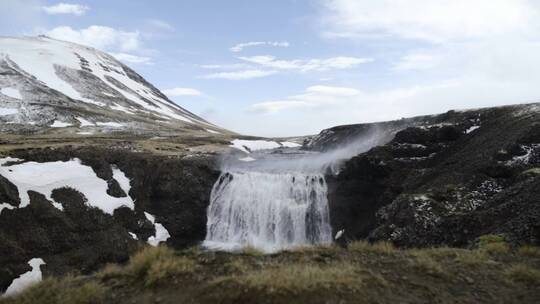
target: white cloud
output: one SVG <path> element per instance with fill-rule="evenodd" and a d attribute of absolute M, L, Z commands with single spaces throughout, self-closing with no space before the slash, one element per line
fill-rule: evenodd
<path fill-rule="evenodd" d="M 250 42 L 240 43 L 234 46 L 229 49 L 231 52 L 241 52 L 244 48 L 249 47 L 258 46 L 262 46 L 283 47 L 289 47 L 289 42 L 285 41 L 280 42 L 276 41 L 253 41 L 255 42 Z"/>
<path fill-rule="evenodd" d="M 429 84 L 395 87 L 386 89 L 368 90 L 336 87 L 320 88 L 315 87 L 306 88 L 302 93 L 285 97 L 281 99 L 259 102 L 250 106 L 245 116 L 238 123 L 229 121 L 227 127 L 248 134 L 270 136 L 289 136 L 315 134 L 326 128 L 341 125 L 385 121 L 420 115 L 425 115 L 445 112 L 451 109 L 462 109 L 501 105 L 522 102 L 532 102 L 530 97 L 538 91 L 536 84 L 502 79 L 495 81 L 481 77 L 474 76 L 458 79 L 436 82 Z"/>
<path fill-rule="evenodd" d="M 299 59 L 293 60 L 277 60 L 274 56 L 264 55 L 263 56 L 241 57 L 238 58 L 250 63 L 255 64 L 274 69 L 283 70 L 297 70 L 302 72 L 315 71 L 324 71 L 334 69 L 349 69 L 354 68 L 361 64 L 371 62 L 374 60 L 370 58 L 346 57 L 336 57 L 325 59 L 311 59 L 303 60 Z"/>
<path fill-rule="evenodd" d="M 201 76 L 200 78 L 209 79 L 217 79 L 238 80 L 242 80 L 265 77 L 272 75 L 277 72 L 273 70 L 240 70 L 242 71 L 224 72 L 214 73 Z"/>
<path fill-rule="evenodd" d="M 62 14 L 70 14 L 78 16 L 84 15 L 90 8 L 88 6 L 79 4 L 78 4 L 59 3 L 51 6 L 43 6 L 42 8 L 46 13 L 51 15 Z"/>
<path fill-rule="evenodd" d="M 174 31 L 175 28 L 170 24 L 162 20 L 158 19 L 147 19 L 146 22 L 151 26 L 157 29 L 165 31 Z"/>
<path fill-rule="evenodd" d="M 437 43 L 470 39 L 476 39 L 510 34 L 525 35 L 536 35 L 540 27 L 540 2 L 532 0 L 455 0 L 451 1 L 437 0 L 381 0 L 377 1 L 365 0 L 324 0 L 326 10 L 325 23 L 329 28 L 325 34 L 336 37 L 361 38 L 385 37 L 393 36 L 405 39 L 417 39 Z"/>
<path fill-rule="evenodd" d="M 265 114 L 279 113 L 279 120 L 273 115 L 258 115 L 264 127 L 274 128 L 284 135 L 293 135 L 288 130 L 299 130 L 297 134 L 314 132 L 335 125 L 386 120 L 418 115 L 444 112 L 450 109 L 467 108 L 529 102 L 538 99 L 540 93 L 540 2 L 529 0 L 459 0 L 453 1 L 431 0 L 322 0 L 322 33 L 329 36 L 349 39 L 370 49 L 385 51 L 377 53 L 377 80 L 368 80 L 356 94 L 338 96 L 334 93 L 324 97 L 321 90 L 306 89 L 303 93 L 258 103 L 252 106 L 249 110 Z M 278 61 L 272 57 L 258 57 L 255 61 L 268 65 Z M 295 121 L 311 121 L 310 129 Z"/>
<path fill-rule="evenodd" d="M 124 62 L 128 63 L 139 64 L 151 64 L 151 58 L 147 57 L 132 55 L 133 54 L 119 53 L 109 53 L 117 59 Z"/>
<path fill-rule="evenodd" d="M 439 63 L 440 65 L 441 58 L 437 55 L 432 52 L 415 51 L 401 57 L 399 62 L 394 65 L 393 69 L 397 71 L 418 70 L 423 70 L 435 68 Z"/>
<path fill-rule="evenodd" d="M 191 88 L 187 88 L 177 87 L 175 88 L 174 88 L 162 90 L 163 93 L 169 97 L 186 96 L 199 96 L 203 95 L 201 91 Z"/>
<path fill-rule="evenodd" d="M 250 68 L 251 66 L 247 64 L 239 63 L 237 64 L 211 64 L 199 65 L 200 68 L 207 69 L 226 70 L 243 69 Z"/>
<path fill-rule="evenodd" d="M 319 85 L 315 85 L 317 86 L 312 86 L 307 88 L 306 91 L 307 93 L 334 96 L 354 96 L 359 94 L 361 92 L 358 90 L 353 88 L 341 87 L 327 86 Z"/>
<path fill-rule="evenodd" d="M 305 101 L 297 100 L 279 100 L 275 101 L 270 101 L 258 103 L 251 105 L 249 109 L 252 112 L 264 114 L 270 114 L 279 112 L 285 110 L 299 108 L 309 108 L 314 107 L 314 105 Z"/>
<path fill-rule="evenodd" d="M 67 26 L 61 26 L 45 32 L 45 34 L 53 38 L 69 41 L 85 45 L 94 47 L 101 50 L 119 50 L 124 52 L 129 51 L 134 51 L 139 49 L 141 44 L 139 31 L 133 31 L 131 32 L 119 30 L 105 26 L 93 25 L 86 28 L 77 30 Z"/>
<path fill-rule="evenodd" d="M 276 113 L 284 110 L 308 108 L 314 108 L 328 106 L 337 104 L 361 94 L 359 90 L 353 88 L 317 85 L 306 88 L 304 93 L 297 95 L 290 96 L 283 100 L 269 101 L 254 104 L 248 109 L 254 112 L 266 114 Z"/>

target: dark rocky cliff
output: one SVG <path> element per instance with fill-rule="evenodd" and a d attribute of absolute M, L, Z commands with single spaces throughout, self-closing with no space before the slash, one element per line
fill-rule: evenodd
<path fill-rule="evenodd" d="M 115 196 L 126 196 L 112 177 L 111 163 L 121 169 L 131 181 L 130 196 L 136 201 L 134 210 L 124 207 L 116 209 L 112 215 L 86 205 L 84 196 L 74 189 L 64 188 L 53 191 L 52 198 L 63 205 L 64 211 L 57 210 L 43 195 L 30 191 L 30 205 L 24 208 L 5 209 L 0 212 L 0 285 L 0 290 L 7 288 L 13 279 L 30 269 L 26 261 L 36 257 L 43 258 L 47 264 L 42 267 L 44 275 L 61 274 L 76 271 L 88 273 L 107 263 L 126 261 L 139 244 L 128 232 L 135 233 L 138 239 L 144 241 L 155 233 L 153 224 L 145 218 L 144 211 L 149 212 L 167 229 L 171 236 L 166 244 L 180 249 L 204 239 L 206 228 L 206 211 L 212 186 L 219 173 L 213 168 L 213 156 L 185 157 L 176 157 L 92 147 L 76 148 L 13 150 L 9 155 L 29 161 L 43 162 L 62 161 L 77 158 L 84 164 L 92 167 L 98 177 L 108 181 L 110 195 Z M 19 203 L 17 188 L 5 178 L 0 177 L 0 201 L 16 207 Z"/>
<path fill-rule="evenodd" d="M 408 120 L 409 127 L 397 132 L 391 141 L 347 161 L 338 176 L 328 176 L 330 209 L 332 225 L 335 230 L 345 229 L 348 237 L 356 239 L 389 240 L 401 246 L 431 246 L 435 245 L 470 246 L 479 235 L 496 233 L 505 235 L 513 244 L 540 243 L 540 105 L 533 104 L 459 112 L 452 111 L 442 115 Z M 368 128 L 364 125 L 345 127 L 332 131 L 337 138 L 336 142 L 353 140 L 349 135 Z M 327 135 L 324 141 L 333 141 Z"/>

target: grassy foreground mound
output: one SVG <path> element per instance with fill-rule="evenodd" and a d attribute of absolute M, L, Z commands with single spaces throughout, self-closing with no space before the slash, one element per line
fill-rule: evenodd
<path fill-rule="evenodd" d="M 397 249 L 388 243 L 378 243 L 371 245 L 364 242 L 352 242 L 347 250 L 335 246 L 303 248 L 267 255 L 250 248 L 238 253 L 206 252 L 196 249 L 176 252 L 165 247 L 145 248 L 131 258 L 127 265 L 109 265 L 94 275 L 89 277 L 71 275 L 63 278 L 49 278 L 13 298 L 0 299 L 1 304 L 44 303 L 208 303 L 540 303 L 540 247 L 525 247 L 511 249 L 504 243 L 491 236 L 481 240 L 477 249 L 472 250 L 449 248 L 415 249 Z"/>

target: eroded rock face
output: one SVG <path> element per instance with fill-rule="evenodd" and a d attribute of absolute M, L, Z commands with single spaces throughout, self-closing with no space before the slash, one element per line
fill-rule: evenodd
<path fill-rule="evenodd" d="M 445 114 L 445 120 L 436 124 L 417 124 L 399 131 L 389 143 L 372 149 L 346 162 L 338 176 L 328 176 L 331 221 L 335 231 L 345 229 L 349 238 L 392 241 L 400 246 L 432 246 L 436 245 L 469 246 L 479 236 L 492 233 L 503 234 L 514 244 L 532 243 L 540 244 L 540 114 L 538 104 L 449 113 Z M 441 117 L 432 117 L 430 121 L 437 121 Z"/>
<path fill-rule="evenodd" d="M 83 164 L 91 167 L 98 177 L 106 181 L 109 187 L 107 193 L 114 197 L 130 196 L 135 201 L 133 210 L 127 207 L 117 208 L 112 215 L 88 206 L 85 197 L 75 189 L 63 188 L 54 190 L 50 198 L 62 205 L 63 211 L 58 209 L 41 193 L 29 191 L 30 204 L 24 208 L 2 209 L 0 216 L 0 290 L 5 290 L 12 280 L 28 270 L 27 260 L 37 257 L 44 259 L 46 263 L 42 268 L 44 275 L 63 274 L 72 271 L 91 272 L 107 263 L 125 261 L 139 247 L 131 232 L 143 243 L 156 232 L 154 226 L 143 213 L 152 214 L 157 222 L 164 226 L 171 235 L 166 244 L 180 249 L 203 240 L 206 232 L 206 211 L 212 186 L 220 174 L 213 169 L 213 158 L 209 156 L 185 158 L 175 158 L 118 150 L 88 148 L 34 149 L 15 151 L 11 156 L 30 161 L 42 162 L 63 161 L 78 158 Z M 14 207 L 19 205 L 19 198 L 16 186 L 0 175 L 0 198 Z M 121 170 L 131 180 L 129 193 L 125 193 L 112 174 L 112 165 Z"/>

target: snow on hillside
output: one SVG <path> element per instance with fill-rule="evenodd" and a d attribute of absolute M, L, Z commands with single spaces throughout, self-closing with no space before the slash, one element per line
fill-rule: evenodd
<path fill-rule="evenodd" d="M 4 116 L 11 115 L 18 113 L 18 109 L 8 108 L 0 107 L 0 116 Z"/>
<path fill-rule="evenodd" d="M 6 203 L 0 203 L 0 214 L 1 214 L 3 209 L 10 210 L 15 209 L 13 208 L 16 208 L 11 205 Z"/>
<path fill-rule="evenodd" d="M 230 148 L 232 147 L 242 151 L 246 153 L 250 153 L 254 151 L 263 150 L 267 150 L 279 148 L 283 147 L 290 148 L 294 148 L 302 146 L 292 142 L 280 142 L 264 140 L 246 140 L 236 139 L 231 142 Z"/>
<path fill-rule="evenodd" d="M 106 181 L 98 177 L 91 167 L 82 164 L 80 160 L 76 159 L 63 162 L 62 161 L 39 163 L 35 162 L 21 162 L 22 160 L 8 157 L 6 158 L 0 158 L 0 175 L 7 179 L 17 187 L 19 193 L 20 201 L 19 208 L 23 208 L 30 204 L 30 199 L 28 193 L 29 189 L 43 194 L 56 208 L 63 210 L 62 205 L 54 200 L 51 196 L 53 190 L 68 187 L 76 190 L 83 194 L 87 200 L 89 206 L 96 207 L 109 214 L 113 214 L 114 210 L 123 206 L 134 209 L 134 203 L 130 196 L 118 198 L 111 196 L 107 193 L 108 185 Z M 113 176 L 124 191 L 129 190 L 129 181 L 124 174 L 117 168 L 113 168 Z"/>
<path fill-rule="evenodd" d="M 61 128 L 71 126 L 72 124 L 64 122 L 57 120 L 56 119 L 50 127 L 55 128 Z"/>
<path fill-rule="evenodd" d="M 292 142 L 281 142 L 281 144 L 283 147 L 292 148 L 296 148 L 301 146 L 300 144 Z"/>
<path fill-rule="evenodd" d="M 162 224 L 156 222 L 154 216 L 146 212 L 144 212 L 146 218 L 153 224 L 154 224 L 155 231 L 155 235 L 148 238 L 147 243 L 151 245 L 152 246 L 158 246 L 160 242 L 165 242 L 170 236 L 169 232 L 166 229 Z"/>
<path fill-rule="evenodd" d="M 0 114 L 5 115 L 20 112 L 16 107 L 24 107 L 26 112 L 31 112 L 38 104 L 48 103 L 56 105 L 79 107 L 82 113 L 95 112 L 125 118 L 120 121 L 133 121 L 136 117 L 151 122 L 156 119 L 165 123 L 176 123 L 200 126 L 201 131 L 210 130 L 204 127 L 216 127 L 172 102 L 166 96 L 136 73 L 110 55 L 93 48 L 41 36 L 39 37 L 13 38 L 0 38 L 0 106 L 4 109 Z M 82 122 L 81 126 L 96 126 L 94 119 L 75 114 L 70 119 L 65 119 L 65 123 L 75 123 L 75 117 Z M 48 107 L 41 113 L 50 115 L 49 124 L 60 116 Z M 117 120 L 115 125 L 102 125 L 106 127 L 121 127 Z M 34 104 L 13 103 L 21 100 L 25 102 L 39 102 Z M 24 123 L 25 119 L 18 119 Z M 24 91 L 24 96 L 19 92 Z M 207 131 L 212 133 L 218 131 Z"/>
<path fill-rule="evenodd" d="M 14 89 L 16 88 L 6 87 L 8 88 L 4 88 L 0 89 L 0 93 L 1 93 L 12 98 L 18 99 L 22 99 L 22 97 L 19 91 L 20 90 Z"/>
<path fill-rule="evenodd" d="M 2 296 L 3 297 L 8 297 L 13 296 L 21 292 L 32 285 L 37 283 L 41 281 L 42 279 L 41 265 L 46 265 L 42 258 L 34 258 L 28 261 L 28 265 L 33 269 L 23 274 L 14 280 L 13 281 Z"/>

